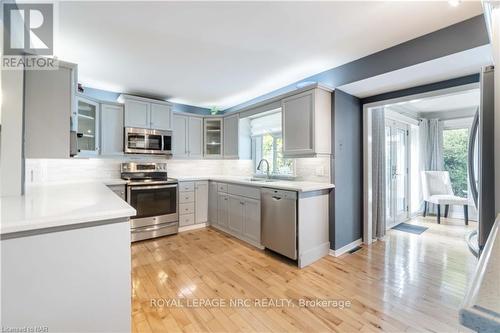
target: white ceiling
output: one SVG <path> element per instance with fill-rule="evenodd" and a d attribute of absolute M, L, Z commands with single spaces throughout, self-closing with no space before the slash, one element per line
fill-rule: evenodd
<path fill-rule="evenodd" d="M 58 58 L 79 64 L 79 81 L 88 86 L 113 91 L 144 94 L 166 98 L 176 102 L 205 107 L 217 106 L 223 109 L 238 104 L 309 76 L 461 21 L 481 13 L 480 1 L 466 1 L 453 8 L 445 1 L 390 2 L 370 1 L 366 2 L 111 2 L 61 2 L 56 9 L 56 26 L 55 53 Z"/>

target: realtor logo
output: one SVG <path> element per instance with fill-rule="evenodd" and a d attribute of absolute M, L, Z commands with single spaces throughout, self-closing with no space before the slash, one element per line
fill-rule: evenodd
<path fill-rule="evenodd" d="M 53 4 L 42 4 L 38 3 L 34 4 L 19 4 L 9 3 L 3 5 L 4 37 L 3 35 L 4 45 L 4 55 L 14 56 L 27 55 L 53 55 Z"/>

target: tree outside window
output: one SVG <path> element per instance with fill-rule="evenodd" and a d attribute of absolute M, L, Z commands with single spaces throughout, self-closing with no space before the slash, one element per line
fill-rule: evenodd
<path fill-rule="evenodd" d="M 269 169 L 271 174 L 276 175 L 280 175 L 293 176 L 293 159 L 288 159 L 283 157 L 283 142 L 281 133 L 267 133 L 259 137 L 256 141 L 256 150 L 260 150 L 261 155 L 257 151 L 257 155 L 269 162 Z M 257 172 L 262 173 L 262 171 L 255 170 Z M 256 160 L 256 164 L 260 161 Z"/>
<path fill-rule="evenodd" d="M 447 129 L 443 131 L 443 147 L 444 169 L 449 172 L 452 186 L 455 195 L 466 197 L 468 192 L 468 183 L 467 185 L 468 173 L 467 162 L 469 130 L 468 128 L 462 128 L 458 129 Z"/>

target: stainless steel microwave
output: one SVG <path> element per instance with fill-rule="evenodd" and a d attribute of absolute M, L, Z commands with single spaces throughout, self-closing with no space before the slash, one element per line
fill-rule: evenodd
<path fill-rule="evenodd" d="M 166 130 L 160 130 L 137 128 L 125 127 L 124 140 L 124 152 L 132 154 L 147 154 L 170 155 L 172 154 L 172 131 Z"/>

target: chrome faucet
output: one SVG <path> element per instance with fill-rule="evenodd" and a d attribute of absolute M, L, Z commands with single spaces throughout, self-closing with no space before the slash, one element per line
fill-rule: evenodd
<path fill-rule="evenodd" d="M 261 159 L 257 167 L 257 170 L 262 171 L 263 171 L 262 168 L 262 163 L 265 162 L 267 166 L 266 170 L 267 178 L 268 179 L 270 179 L 269 162 L 265 159 Z"/>

